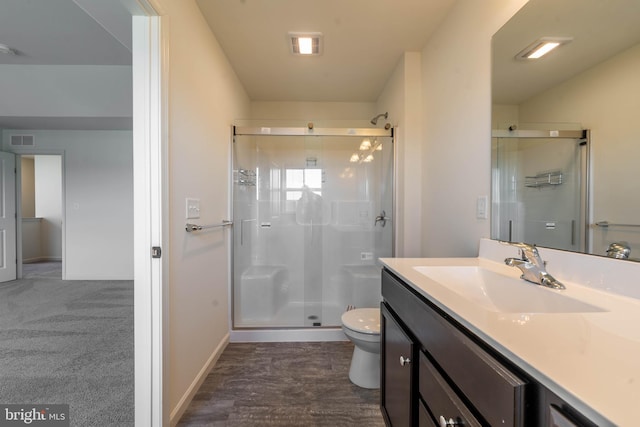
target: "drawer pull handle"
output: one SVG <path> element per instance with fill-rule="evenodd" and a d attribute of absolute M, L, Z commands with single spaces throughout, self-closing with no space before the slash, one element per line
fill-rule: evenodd
<path fill-rule="evenodd" d="M 411 363 L 411 361 L 409 357 L 405 358 L 402 356 L 400 356 L 400 365 L 403 366 L 404 366 Z"/>
<path fill-rule="evenodd" d="M 440 416 L 439 421 L 439 423 L 440 427 L 454 427 L 460 425 L 462 425 L 455 421 L 451 418 L 450 417 L 448 421 L 443 417 L 445 416 Z"/>

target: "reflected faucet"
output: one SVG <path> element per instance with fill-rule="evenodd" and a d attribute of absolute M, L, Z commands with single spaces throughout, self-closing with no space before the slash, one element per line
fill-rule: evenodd
<path fill-rule="evenodd" d="M 521 258 L 505 258 L 505 265 L 519 268 L 522 272 L 521 278 L 527 281 L 540 285 L 560 290 L 565 289 L 564 285 L 546 272 L 545 263 L 541 258 L 535 245 L 531 245 L 524 243 L 509 243 L 519 248 L 521 254 Z"/>
<path fill-rule="evenodd" d="M 606 252 L 607 256 L 618 259 L 628 259 L 630 255 L 630 245 L 626 242 L 623 241 L 619 242 L 615 242 L 610 244 Z"/>

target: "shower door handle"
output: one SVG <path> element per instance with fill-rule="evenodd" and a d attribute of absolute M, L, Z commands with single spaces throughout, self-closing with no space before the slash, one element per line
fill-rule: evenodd
<path fill-rule="evenodd" d="M 386 214 L 385 210 L 382 210 L 381 214 L 376 217 L 375 220 L 374 226 L 378 224 L 380 222 L 382 227 L 385 227 L 387 221 L 391 221 L 391 218 L 387 217 Z"/>

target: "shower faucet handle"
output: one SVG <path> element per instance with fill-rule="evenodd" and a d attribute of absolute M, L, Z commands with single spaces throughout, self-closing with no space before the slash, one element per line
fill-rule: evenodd
<path fill-rule="evenodd" d="M 391 218 L 387 217 L 386 214 L 385 210 L 382 210 L 381 214 L 377 216 L 376 216 L 374 224 L 374 226 L 378 224 L 379 222 L 383 223 L 380 225 L 385 228 L 386 222 L 391 220 Z"/>

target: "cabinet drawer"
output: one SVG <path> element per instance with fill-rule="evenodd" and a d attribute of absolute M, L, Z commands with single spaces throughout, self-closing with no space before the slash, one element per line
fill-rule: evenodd
<path fill-rule="evenodd" d="M 401 314 L 404 322 L 425 349 L 489 424 L 497 426 L 521 426 L 524 422 L 525 398 L 524 394 L 526 382 L 514 374 L 446 319 L 449 317 L 434 310 L 426 300 L 416 295 L 405 285 L 384 269 L 382 279 L 382 295 L 393 310 Z"/>
<path fill-rule="evenodd" d="M 423 402 L 419 399 L 418 408 L 418 427 L 440 427 L 433 420 L 431 416 L 425 406 Z"/>
<path fill-rule="evenodd" d="M 553 406 L 550 406 L 549 409 L 550 418 L 549 423 L 550 427 L 579 427 L 579 425 L 570 419 L 566 416 L 557 408 Z"/>
<path fill-rule="evenodd" d="M 420 353 L 419 378 L 419 393 L 438 422 L 441 417 L 446 421 L 453 419 L 456 425 L 481 427 L 481 424 L 450 387 L 423 353 Z"/>

